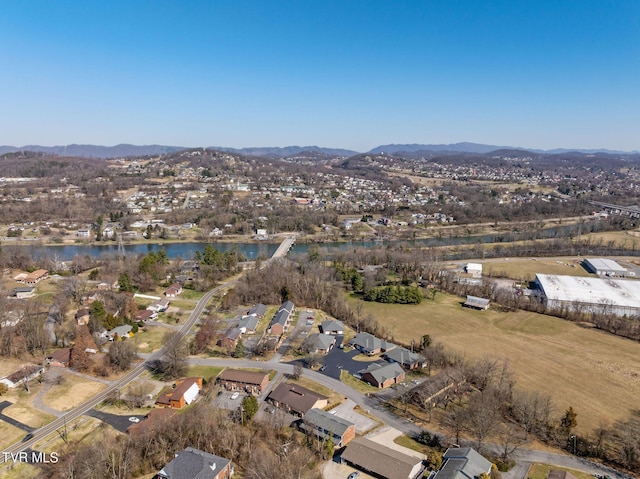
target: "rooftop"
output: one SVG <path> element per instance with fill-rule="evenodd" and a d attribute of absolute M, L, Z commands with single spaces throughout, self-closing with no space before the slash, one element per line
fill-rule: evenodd
<path fill-rule="evenodd" d="M 604 305 L 609 304 L 623 307 L 640 308 L 640 281 L 606 278 L 583 277 L 541 274 L 536 274 L 536 281 L 542 288 L 548 300 L 575 302 Z"/>

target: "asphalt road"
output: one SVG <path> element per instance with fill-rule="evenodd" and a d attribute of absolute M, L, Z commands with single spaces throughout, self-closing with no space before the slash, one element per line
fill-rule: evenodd
<path fill-rule="evenodd" d="M 151 355 L 118 380 L 96 395 L 72 410 L 39 429 L 32 432 L 32 438 L 14 444 L 3 451 L 7 453 L 14 453 L 25 451 L 33 447 L 38 442 L 67 423 L 85 414 L 112 394 L 126 386 L 149 368 L 152 362 L 162 358 L 165 353 L 165 346 Z M 175 341 L 180 340 L 186 335 L 199 319 L 208 302 L 220 291 L 235 283 L 238 279 L 233 279 L 207 292 L 198 302 L 188 318 L 176 332 Z M 0 453 L 0 463 L 4 462 L 5 455 Z"/>

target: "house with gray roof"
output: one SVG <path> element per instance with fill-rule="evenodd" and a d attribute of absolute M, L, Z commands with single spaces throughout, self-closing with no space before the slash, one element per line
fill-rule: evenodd
<path fill-rule="evenodd" d="M 303 344 L 303 348 L 309 353 L 313 353 L 326 354 L 333 348 L 336 342 L 336 338 L 333 336 L 322 334 L 310 334 Z"/>
<path fill-rule="evenodd" d="M 267 306 L 261 303 L 260 303 L 251 307 L 249 311 L 247 313 L 248 316 L 255 316 L 259 318 L 262 318 L 266 314 Z"/>
<path fill-rule="evenodd" d="M 127 324 L 118 326 L 107 332 L 106 336 L 109 341 L 113 341 L 117 338 L 127 339 L 134 334 L 130 331 L 132 331 L 132 326 Z"/>
<path fill-rule="evenodd" d="M 411 456 L 395 450 L 366 438 L 358 438 L 351 442 L 341 456 L 341 462 L 348 464 L 365 472 L 375 477 L 391 479 L 415 479 L 421 476 L 424 468 L 421 458 Z"/>
<path fill-rule="evenodd" d="M 281 335 L 286 332 L 288 328 L 295 309 L 294 303 L 287 301 L 283 303 L 275 314 L 270 323 L 268 329 L 269 334 L 276 335 Z"/>
<path fill-rule="evenodd" d="M 464 448 L 448 448 L 443 457 L 443 464 L 432 479 L 475 479 L 484 473 L 490 474 L 492 463 L 485 458 L 472 448 L 466 447 Z"/>
<path fill-rule="evenodd" d="M 350 340 L 348 344 L 362 352 L 364 354 L 371 356 L 390 350 L 397 346 L 394 344 L 380 339 L 368 333 L 358 333 L 354 338 Z"/>
<path fill-rule="evenodd" d="M 252 334 L 256 331 L 259 321 L 259 317 L 252 315 L 249 315 L 242 317 L 238 324 L 237 328 L 244 334 Z"/>
<path fill-rule="evenodd" d="M 390 363 L 398 363 L 405 369 L 421 369 L 426 361 L 424 357 L 418 354 L 401 347 L 396 347 L 384 353 L 382 357 Z"/>
<path fill-rule="evenodd" d="M 228 479 L 233 475 L 234 469 L 230 460 L 190 447 L 188 447 L 184 450 L 175 454 L 175 458 L 165 466 L 158 472 L 156 477 L 160 479 Z"/>
<path fill-rule="evenodd" d="M 355 424 L 334 414 L 323 410 L 313 408 L 306 413 L 299 426 L 302 431 L 310 433 L 323 440 L 332 440 L 335 447 L 339 448 L 345 445 L 355 438 Z"/>
<path fill-rule="evenodd" d="M 359 371 L 362 381 L 366 382 L 375 387 L 381 388 L 385 388 L 397 383 L 404 381 L 405 377 L 405 373 L 401 366 L 397 363 L 371 363 L 367 368 Z"/>
<path fill-rule="evenodd" d="M 336 320 L 326 320 L 321 323 L 320 328 L 322 333 L 328 335 L 343 335 L 345 330 L 344 324 L 340 321 Z"/>

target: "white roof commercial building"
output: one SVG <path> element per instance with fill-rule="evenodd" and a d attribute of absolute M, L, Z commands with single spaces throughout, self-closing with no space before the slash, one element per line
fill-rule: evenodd
<path fill-rule="evenodd" d="M 640 314 L 640 281 L 606 278 L 581 277 L 543 274 L 536 274 L 536 284 L 541 293 L 541 297 L 547 308 L 552 311 L 559 311 L 563 309 L 575 312 L 610 314 L 618 316 L 635 316 Z"/>
<path fill-rule="evenodd" d="M 629 276 L 635 276 L 635 274 L 629 271 L 613 260 L 604 258 L 585 258 L 583 262 L 584 266 L 589 272 L 604 276 L 618 276 L 622 277 Z"/>

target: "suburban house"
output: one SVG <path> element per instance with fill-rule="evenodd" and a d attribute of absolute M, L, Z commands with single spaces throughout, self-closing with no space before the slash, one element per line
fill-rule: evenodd
<path fill-rule="evenodd" d="M 22 287 L 14 288 L 12 292 L 12 296 L 18 299 L 25 299 L 33 297 L 35 293 L 35 288 L 32 286 L 24 286 L 26 287 Z"/>
<path fill-rule="evenodd" d="M 217 377 L 217 383 L 228 390 L 237 391 L 244 391 L 248 393 L 258 395 L 263 393 L 266 389 L 269 383 L 269 375 L 265 373 L 232 369 L 226 369 Z"/>
<path fill-rule="evenodd" d="M 336 342 L 336 338 L 334 336 L 322 334 L 312 334 L 305 340 L 303 344 L 303 348 L 309 353 L 320 354 L 327 354 L 334 346 Z"/>
<path fill-rule="evenodd" d="M 106 333 L 106 338 L 110 341 L 118 340 L 122 339 L 126 339 L 133 336 L 132 330 L 132 326 L 127 324 L 119 326 L 114 328 Z"/>
<path fill-rule="evenodd" d="M 79 326 L 83 325 L 87 325 L 90 319 L 90 312 L 88 308 L 81 308 L 76 312 L 75 317 L 76 322 Z"/>
<path fill-rule="evenodd" d="M 401 347 L 396 347 L 384 353 L 382 357 L 390 363 L 398 363 L 405 369 L 411 370 L 414 369 L 421 369 L 426 361 L 424 357 L 418 354 Z"/>
<path fill-rule="evenodd" d="M 4 378 L 0 379 L 0 383 L 4 383 L 6 385 L 10 388 L 14 388 L 20 384 L 24 383 L 37 378 L 40 374 L 44 373 L 44 367 L 37 365 L 27 365 L 12 373 Z"/>
<path fill-rule="evenodd" d="M 350 340 L 348 344 L 363 353 L 370 356 L 391 350 L 397 346 L 394 344 L 380 339 L 368 333 L 358 333 L 354 338 Z"/>
<path fill-rule="evenodd" d="M 375 387 L 380 388 L 384 388 L 389 387 L 394 384 L 402 382 L 405 378 L 405 373 L 401 366 L 397 363 L 372 363 L 365 369 L 359 371 L 362 381 L 366 382 Z"/>
<path fill-rule="evenodd" d="M 465 302 L 464 306 L 469 308 L 481 310 L 487 310 L 490 305 L 490 300 L 474 296 L 468 295 Z"/>
<path fill-rule="evenodd" d="M 296 306 L 291 301 L 287 301 L 282 304 L 275 314 L 270 323 L 268 329 L 269 334 L 276 335 L 280 335 L 284 334 L 287 330 L 290 324 L 293 313 Z"/>
<path fill-rule="evenodd" d="M 161 312 L 165 312 L 168 308 L 170 303 L 169 299 L 165 297 L 154 303 L 148 306 L 147 307 L 146 309 L 157 313 Z"/>
<path fill-rule="evenodd" d="M 136 322 L 143 321 L 147 321 L 152 320 L 157 318 L 158 316 L 157 312 L 156 312 L 152 310 L 146 309 L 144 310 L 140 310 L 136 312 L 135 319 Z"/>
<path fill-rule="evenodd" d="M 128 427 L 126 432 L 134 437 L 143 435 L 155 431 L 160 427 L 168 420 L 176 414 L 175 410 L 167 408 L 154 408 L 149 411 L 144 420 L 138 423 L 135 423 Z"/>
<path fill-rule="evenodd" d="M 443 457 L 443 463 L 432 479 L 447 479 L 451 478 L 470 479 L 475 479 L 484 473 L 489 474 L 491 471 L 492 463 L 485 458 L 472 448 L 466 447 L 464 448 L 448 448 Z"/>
<path fill-rule="evenodd" d="M 261 303 L 260 303 L 251 307 L 249 311 L 247 312 L 247 316 L 255 316 L 259 318 L 263 318 L 266 313 L 267 307 L 267 306 Z"/>
<path fill-rule="evenodd" d="M 287 412 L 302 417 L 311 409 L 315 408 L 324 409 L 328 404 L 328 398 L 306 388 L 290 383 L 281 383 L 268 395 L 267 400 L 271 402 L 274 406 Z"/>
<path fill-rule="evenodd" d="M 344 335 L 345 328 L 342 322 L 337 320 L 325 320 L 320 324 L 320 329 L 323 334 L 334 335 Z"/>
<path fill-rule="evenodd" d="M 70 362 L 71 348 L 62 348 L 54 351 L 46 357 L 46 364 L 50 366 L 63 367 L 68 367 Z"/>
<path fill-rule="evenodd" d="M 420 477 L 424 468 L 421 458 L 405 454 L 394 449 L 389 448 L 369 439 L 363 438 L 359 438 L 352 441 L 341 455 L 341 462 L 361 470 L 375 477 L 383 477 L 389 479 L 414 479 Z M 458 479 L 457 476 L 447 476 L 450 478 L 454 478 Z"/>
<path fill-rule="evenodd" d="M 234 469 L 230 460 L 190 447 L 188 447 L 180 452 L 175 454 L 175 458 L 161 469 L 156 476 L 159 479 L 228 479 L 233 475 Z"/>
<path fill-rule="evenodd" d="M 237 328 L 244 334 L 251 334 L 255 333 L 258 325 L 259 319 L 256 315 L 249 315 L 241 318 L 238 324 Z"/>
<path fill-rule="evenodd" d="M 48 271 L 43 269 L 38 269 L 27 275 L 23 278 L 22 282 L 30 286 L 34 286 L 41 281 L 48 278 Z"/>
<path fill-rule="evenodd" d="M 235 327 L 231 327 L 224 333 L 220 337 L 218 341 L 218 345 L 225 348 L 230 349 L 236 347 L 240 338 L 242 331 Z"/>
<path fill-rule="evenodd" d="M 203 378 L 199 377 L 191 377 L 176 381 L 175 388 L 171 391 L 160 396 L 156 401 L 155 405 L 162 407 L 169 407 L 175 409 L 180 409 L 186 405 L 191 404 L 197 397 L 201 388 L 202 388 Z"/>
<path fill-rule="evenodd" d="M 178 296 L 183 293 L 182 285 L 179 283 L 173 283 L 166 289 L 164 293 L 165 297 L 169 298 L 173 298 Z"/>
<path fill-rule="evenodd" d="M 306 413 L 299 426 L 301 430 L 313 434 L 323 440 L 331 440 L 336 448 L 342 447 L 355 438 L 356 431 L 355 424 L 348 421 L 322 409 L 314 409 L 310 410 Z"/>

